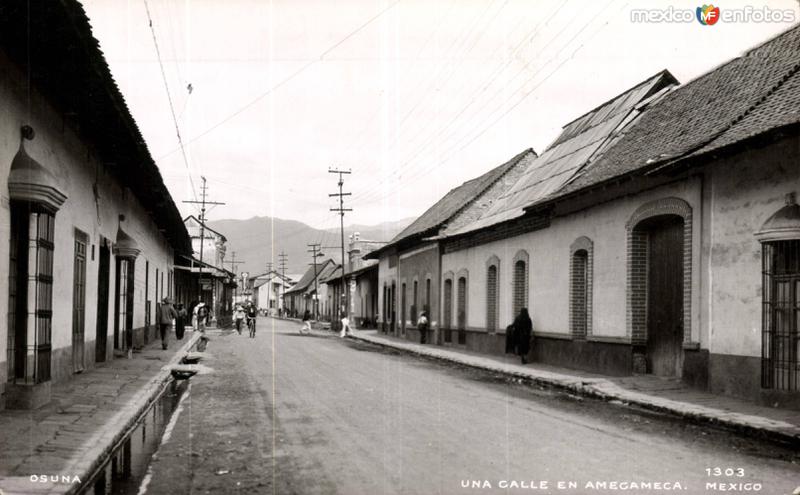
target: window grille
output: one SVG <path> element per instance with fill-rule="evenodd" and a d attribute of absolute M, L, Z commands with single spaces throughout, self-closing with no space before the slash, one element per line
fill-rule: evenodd
<path fill-rule="evenodd" d="M 457 322 L 459 332 L 458 333 L 458 344 L 466 344 L 466 335 L 465 331 L 466 323 L 466 278 L 461 276 L 458 280 Z"/>
<path fill-rule="evenodd" d="M 487 330 L 490 332 L 496 332 L 498 325 L 498 305 L 497 276 L 497 265 L 490 265 L 487 270 Z"/>
<path fill-rule="evenodd" d="M 444 342 L 452 342 L 451 334 L 452 324 L 452 279 L 446 279 L 444 287 L 444 311 L 443 315 L 444 331 Z"/>
<path fill-rule="evenodd" d="M 527 263 L 523 260 L 517 260 L 514 265 L 512 314 L 515 318 L 519 313 L 521 309 L 527 307 Z"/>
<path fill-rule="evenodd" d="M 797 358 L 800 352 L 800 240 L 763 243 L 763 296 L 762 349 L 762 387 L 780 390 L 798 391 L 800 378 L 800 365 Z"/>
<path fill-rule="evenodd" d="M 585 338 L 587 334 L 587 312 L 588 306 L 587 302 L 588 290 L 588 252 L 582 249 L 577 251 L 572 255 L 571 278 L 571 298 L 570 305 L 572 328 L 571 327 L 572 335 L 577 338 Z"/>

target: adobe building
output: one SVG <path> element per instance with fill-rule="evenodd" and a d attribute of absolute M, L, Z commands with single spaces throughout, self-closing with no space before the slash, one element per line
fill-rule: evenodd
<path fill-rule="evenodd" d="M 800 28 L 796 27 L 682 86 L 663 81 L 629 104 L 619 97 L 567 125 L 562 134 L 506 195 L 472 224 L 445 231 L 442 237 L 443 306 L 451 311 L 450 321 L 467 332 L 463 347 L 493 353 L 503 352 L 501 333 L 522 305 L 530 309 L 536 338 L 531 357 L 536 361 L 615 375 L 648 374 L 679 379 L 698 388 L 786 407 L 800 408 L 800 207 L 796 202 L 800 186 Z M 574 161 L 565 180 L 547 168 L 552 152 L 607 120 L 619 110 L 627 113 L 601 143 L 590 148 L 575 146 L 585 157 Z"/>
<path fill-rule="evenodd" d="M 430 323 L 429 330 L 433 335 L 427 342 L 437 342 L 441 340 L 440 327 L 449 328 L 449 320 L 440 311 L 442 281 L 441 276 L 441 250 L 437 235 L 452 222 L 466 221 L 463 213 L 472 206 L 479 212 L 518 180 L 537 155 L 529 148 L 505 163 L 476 178 L 466 182 L 450 191 L 388 243 L 363 257 L 367 260 L 378 260 L 378 326 L 384 332 L 416 341 L 420 338 L 416 323 L 420 311 L 426 311 Z"/>
<path fill-rule="evenodd" d="M 191 244 L 177 209 L 111 75 L 81 5 L 74 1 L 35 3 L 13 1 L 0 4 L 0 98 L 3 110 L 0 117 L 0 234 L 0 256 L 5 260 L 0 278 L 0 310 L 9 325 L 0 325 L 0 405 L 9 408 L 35 408 L 49 401 L 52 386 L 113 357 L 116 351 L 123 355 L 155 337 L 155 310 L 162 297 L 173 296 L 175 255 L 191 255 Z"/>

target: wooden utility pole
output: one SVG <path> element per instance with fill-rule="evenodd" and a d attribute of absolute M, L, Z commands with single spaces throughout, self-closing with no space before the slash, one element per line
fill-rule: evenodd
<path fill-rule="evenodd" d="M 236 252 L 232 250 L 231 261 L 229 262 L 231 265 L 231 271 L 236 277 L 236 266 L 245 262 L 241 261 L 236 262 Z M 234 300 L 237 298 L 238 286 L 238 282 L 234 293 Z"/>
<path fill-rule="evenodd" d="M 314 321 L 318 320 L 319 308 L 318 302 L 319 300 L 318 284 L 317 279 L 317 257 L 323 254 L 319 252 L 320 244 L 316 243 L 306 245 L 312 249 L 306 250 L 312 254 L 312 262 L 314 269 L 314 279 L 315 293 L 313 305 L 314 309 Z"/>
<path fill-rule="evenodd" d="M 288 260 L 288 255 L 282 251 L 279 255 L 279 261 L 280 267 L 282 274 L 281 288 L 282 292 L 281 296 L 283 305 L 283 309 L 284 315 L 286 311 L 285 290 L 285 276 L 286 264 Z"/>
<path fill-rule="evenodd" d="M 342 294 L 344 298 L 344 316 L 349 318 L 349 291 L 346 287 L 346 279 L 345 275 L 346 265 L 345 252 L 344 235 L 343 220 L 346 211 L 353 211 L 349 208 L 344 208 L 344 204 L 343 200 L 344 196 L 350 196 L 352 193 L 346 193 L 342 191 L 343 185 L 343 175 L 353 173 L 349 170 L 345 171 L 336 169 L 329 169 L 329 173 L 338 174 L 339 178 L 338 182 L 339 192 L 329 194 L 329 197 L 339 197 L 339 207 L 329 209 L 340 214 L 341 251 L 342 261 Z"/>
<path fill-rule="evenodd" d="M 203 266 L 204 262 L 203 258 L 205 234 L 205 227 L 206 217 L 205 219 L 206 207 L 209 205 L 224 205 L 227 203 L 207 201 L 207 181 L 205 177 L 201 176 L 202 181 L 201 190 L 201 201 L 196 201 L 184 200 L 183 203 L 196 204 L 200 204 L 201 206 L 199 221 L 200 225 L 200 263 L 198 279 L 198 299 L 202 302 L 202 282 Z"/>

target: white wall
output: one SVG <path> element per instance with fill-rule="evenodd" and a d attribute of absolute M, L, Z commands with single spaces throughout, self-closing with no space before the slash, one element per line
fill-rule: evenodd
<path fill-rule="evenodd" d="M 0 79 L 0 98 L 3 110 L 0 114 L 0 238 L 9 239 L 9 202 L 7 181 L 12 161 L 19 148 L 21 125 L 28 124 L 36 131 L 35 139 L 25 142 L 25 148 L 32 157 L 55 174 L 68 198 L 56 216 L 52 341 L 54 350 L 72 346 L 72 326 L 74 231 L 78 228 L 90 237 L 87 251 L 85 340 L 95 340 L 96 332 L 99 242 L 102 235 L 114 241 L 117 233 L 119 214 L 125 214 L 123 229 L 138 242 L 142 251 L 136 263 L 135 286 L 134 328 L 144 325 L 145 259 L 150 261 L 150 297 L 155 312 L 155 268 L 164 273 L 164 287 L 167 294 L 167 271 L 172 269 L 173 259 L 172 250 L 142 206 L 107 173 L 90 146 L 80 141 L 61 117 L 35 93 L 30 108 L 22 87 L 20 74 L 0 54 L 0 62 L 6 75 Z M 109 313 L 109 346 L 113 345 L 114 258 L 112 253 Z M 4 318 L 8 311 L 8 277 L 3 275 L 0 279 L 0 311 Z M 0 243 L 0 260 L 8 274 L 8 241 Z M 3 324 L 0 328 L 0 346 L 5 347 L 7 342 L 7 327 Z M 92 188 L 96 180 L 98 193 L 97 199 Z M 86 355 L 86 363 L 93 362 L 94 356 Z M 2 364 L 2 373 L 6 373 L 6 365 Z"/>
<path fill-rule="evenodd" d="M 683 199 L 692 205 L 695 225 L 700 225 L 698 209 L 700 190 L 698 180 L 691 180 L 606 203 L 563 217 L 555 218 L 549 228 L 443 255 L 442 266 L 442 284 L 447 273 L 452 272 L 456 277 L 459 271 L 466 268 L 469 272 L 467 328 L 484 329 L 486 324 L 486 262 L 494 254 L 500 259 L 499 274 L 499 328 L 503 329 L 513 321 L 512 309 L 513 259 L 519 250 L 526 250 L 530 256 L 528 304 L 535 331 L 569 335 L 569 302 L 570 246 L 578 237 L 585 236 L 594 241 L 594 260 L 592 306 L 592 334 L 596 336 L 625 338 L 626 332 L 627 221 L 640 205 L 659 198 L 675 197 Z M 699 281 L 696 268 L 693 272 L 693 287 L 694 307 L 698 305 Z M 694 266 L 699 266 L 699 238 L 696 231 L 694 236 Z M 456 282 L 454 278 L 452 322 L 456 321 Z M 441 301 L 444 309 L 444 295 L 442 290 Z"/>

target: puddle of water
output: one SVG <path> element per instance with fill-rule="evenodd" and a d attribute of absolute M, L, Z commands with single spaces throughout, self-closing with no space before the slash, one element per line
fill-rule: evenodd
<path fill-rule="evenodd" d="M 86 488 L 79 493 L 99 495 L 113 494 L 118 495 L 137 495 L 148 468 L 151 458 L 161 443 L 162 437 L 188 386 L 188 380 L 171 381 L 161 396 L 141 418 L 126 438 L 114 451 L 102 467 L 89 482 L 84 484 Z"/>

